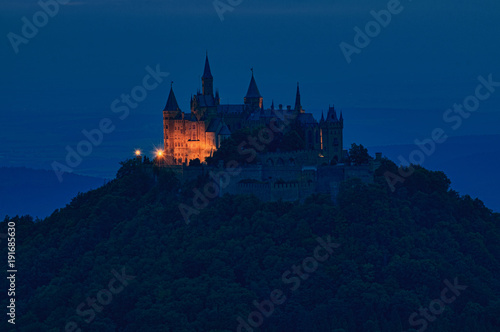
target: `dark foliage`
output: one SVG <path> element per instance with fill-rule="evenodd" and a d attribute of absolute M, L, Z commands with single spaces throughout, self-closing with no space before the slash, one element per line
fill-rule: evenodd
<path fill-rule="evenodd" d="M 372 158 L 372 157 L 369 156 L 367 148 L 360 144 L 360 145 L 353 143 L 350 148 L 349 151 L 349 160 L 352 164 L 357 165 L 365 165 L 369 163 Z"/>
<path fill-rule="evenodd" d="M 392 194 L 379 172 L 375 184 L 368 185 L 354 179 L 343 183 L 335 205 L 328 196 L 316 195 L 309 198 L 302 204 L 282 202 L 264 203 L 252 196 L 226 196 L 212 201 L 186 225 L 179 210 L 179 202 L 192 206 L 192 189 L 207 180 L 202 178 L 182 186 L 172 173 L 137 161 L 124 162 L 116 179 L 98 189 L 75 197 L 69 205 L 36 224 L 30 217 L 6 218 L 1 225 L 3 231 L 8 221 L 16 222 L 19 279 L 16 294 L 18 300 L 16 325 L 20 331 L 63 331 L 68 322 L 73 321 L 84 331 L 236 331 L 238 315 L 246 321 L 249 313 L 256 310 L 252 302 L 267 300 L 274 289 L 282 289 L 287 299 L 265 320 L 259 331 L 408 331 L 410 315 L 440 296 L 446 279 L 468 286 L 428 327 L 428 331 L 498 331 L 500 324 L 500 264 L 500 215 L 492 213 L 479 200 L 460 196 L 449 188 L 450 182 L 444 174 L 419 168 Z M 313 254 L 317 238 L 330 236 L 341 246 L 293 291 L 281 280 L 283 273 Z M 75 311 L 79 305 L 108 287 L 113 271 L 123 269 L 135 277 L 88 325 Z M 382 167 L 389 169 L 396 166 L 385 160 Z M 8 331 L 11 326 L 1 325 L 0 330 Z M 3 296 L 0 303 L 4 309 L 7 303 Z M 1 289 L 7 289 L 5 277 Z"/>

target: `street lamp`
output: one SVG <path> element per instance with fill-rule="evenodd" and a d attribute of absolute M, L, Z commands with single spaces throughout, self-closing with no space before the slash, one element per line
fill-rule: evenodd
<path fill-rule="evenodd" d="M 156 152 L 156 156 L 158 163 L 159 166 L 162 166 L 163 163 L 164 151 L 160 149 L 157 149 Z"/>
<path fill-rule="evenodd" d="M 134 155 L 135 153 L 136 159 L 139 162 L 143 161 L 142 160 L 142 155 L 141 155 L 142 153 L 140 149 L 136 149 Z"/>

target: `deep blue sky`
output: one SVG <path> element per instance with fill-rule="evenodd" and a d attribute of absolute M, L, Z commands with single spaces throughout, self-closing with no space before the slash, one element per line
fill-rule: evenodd
<path fill-rule="evenodd" d="M 480 110 L 464 122 L 458 130 L 452 132 L 442 119 L 444 111 L 475 91 L 478 76 L 491 74 L 500 82 L 500 23 L 500 2 L 492 0 L 467 1 L 463 0 L 408 0 L 400 2 L 404 8 L 379 35 L 347 64 L 338 46 L 342 42 L 353 43 L 355 25 L 363 28 L 372 18 L 369 11 L 386 9 L 388 1 L 317 0 L 313 1 L 245 0 L 231 12 L 225 13 L 225 20 L 221 22 L 210 0 L 177 1 L 101 0 L 76 0 L 60 7 L 58 14 L 15 54 L 7 37 L 8 32 L 21 33 L 23 15 L 30 19 L 40 8 L 35 0 L 3 0 L 0 5 L 1 62 L 0 69 L 0 165 L 49 168 L 52 161 L 64 161 L 66 145 L 74 146 L 83 138 L 81 130 L 95 128 L 101 118 L 110 117 L 117 127 L 74 172 L 85 174 L 110 176 L 116 171 L 118 161 L 129 157 L 134 149 L 139 147 L 149 151 L 162 142 L 162 110 L 167 98 L 171 79 L 182 110 L 188 111 L 190 95 L 200 89 L 205 53 L 208 49 L 216 86 L 220 91 L 223 103 L 241 103 L 250 79 L 250 68 L 254 66 L 257 82 L 267 107 L 273 98 L 276 104 L 293 104 L 296 82 L 300 80 L 303 106 L 317 117 L 332 104 L 344 110 L 346 147 L 353 142 L 371 146 L 412 143 L 415 138 L 424 139 L 437 127 L 446 127 L 450 136 L 497 134 L 500 121 L 500 90 L 481 105 Z M 122 122 L 109 108 L 113 100 L 142 82 L 146 66 L 157 66 L 171 75 Z"/>

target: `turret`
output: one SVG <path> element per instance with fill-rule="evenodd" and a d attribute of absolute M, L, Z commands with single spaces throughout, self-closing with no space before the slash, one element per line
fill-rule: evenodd
<path fill-rule="evenodd" d="M 329 110 L 327 115 L 326 122 L 337 122 L 340 120 L 337 117 L 336 111 L 334 107 L 329 107 Z"/>
<path fill-rule="evenodd" d="M 252 110 L 258 109 L 262 109 L 263 105 L 263 98 L 260 93 L 255 80 L 253 73 L 253 67 L 252 70 L 252 75 L 248 90 L 246 95 L 244 99 L 244 104 Z"/>
<path fill-rule="evenodd" d="M 215 104 L 216 106 L 220 105 L 220 99 L 219 92 L 220 91 L 216 90 L 215 99 Z"/>
<path fill-rule="evenodd" d="M 174 116 L 181 112 L 181 111 L 177 102 L 173 89 L 173 82 L 172 82 L 170 91 L 166 105 L 163 111 L 164 112 L 168 112 L 170 116 Z"/>
<path fill-rule="evenodd" d="M 323 154 L 327 159 L 329 163 L 335 164 L 342 161 L 343 157 L 343 118 L 342 114 L 338 119 L 335 108 L 330 106 L 325 120 L 323 117 L 323 113 L 320 121 L 321 139 L 321 145 L 323 150 Z"/>

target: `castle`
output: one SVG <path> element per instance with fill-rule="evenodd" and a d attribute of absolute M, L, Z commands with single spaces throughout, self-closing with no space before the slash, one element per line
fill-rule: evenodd
<path fill-rule="evenodd" d="M 178 104 L 172 86 L 170 91 L 166 105 L 163 111 L 164 151 L 164 157 L 167 165 L 187 165 L 192 160 L 199 159 L 202 163 L 219 148 L 222 141 L 230 137 L 232 132 L 245 128 L 255 129 L 264 126 L 269 126 L 273 120 L 288 118 L 293 119 L 294 125 L 302 131 L 306 151 L 315 158 L 321 158 L 322 163 L 335 164 L 342 162 L 346 153 L 343 149 L 343 117 L 341 112 L 339 118 L 334 107 L 330 107 L 325 119 L 323 114 L 319 122 L 302 108 L 299 84 L 297 88 L 294 108 L 287 106 L 285 110 L 281 104 L 275 109 L 273 101 L 269 109 L 264 108 L 263 98 L 259 91 L 253 72 L 247 92 L 242 104 L 222 104 L 218 91 L 214 92 L 214 82 L 207 53 L 202 79 L 202 91 L 191 97 L 190 106 L 190 113 L 186 113 L 181 110 Z M 265 161 L 271 163 L 287 163 L 296 160 L 292 157 L 286 161 L 279 158 L 275 160 L 270 158 Z"/>
<path fill-rule="evenodd" d="M 302 108 L 299 84 L 297 88 L 294 108 L 280 105 L 276 109 L 272 101 L 270 108 L 264 108 L 264 100 L 259 90 L 252 69 L 252 74 L 247 92 L 242 104 L 232 105 L 222 104 L 218 91 L 214 92 L 214 82 L 207 54 L 202 80 L 202 91 L 191 97 L 190 105 L 191 113 L 184 113 L 179 107 L 172 86 L 163 112 L 164 134 L 164 150 L 159 156 L 160 164 L 172 171 L 183 181 L 197 179 L 200 175 L 210 179 L 217 188 L 217 195 L 232 194 L 252 194 L 265 201 L 301 201 L 313 194 L 328 194 L 335 201 L 341 182 L 350 178 L 358 178 L 367 183 L 373 182 L 375 169 L 381 164 L 381 153 L 377 153 L 375 159 L 361 165 L 351 165 L 347 150 L 343 150 L 343 117 L 341 112 L 338 117 L 334 107 L 329 107 L 326 118 L 322 115 L 319 122 Z M 220 147 L 222 142 L 236 132 L 243 128 L 256 129 L 260 133 L 277 127 L 277 123 L 296 133 L 300 132 L 300 147 L 286 150 L 281 144 L 276 150 L 270 151 L 259 150 L 253 163 L 236 163 L 239 171 L 228 174 L 230 167 L 223 162 L 206 164 L 205 159 L 212 156 Z M 198 163 L 188 166 L 194 159 L 199 159 L 202 164 Z M 204 194 L 209 195 L 209 191 L 203 190 Z M 248 150 L 241 150 L 241 154 Z"/>

